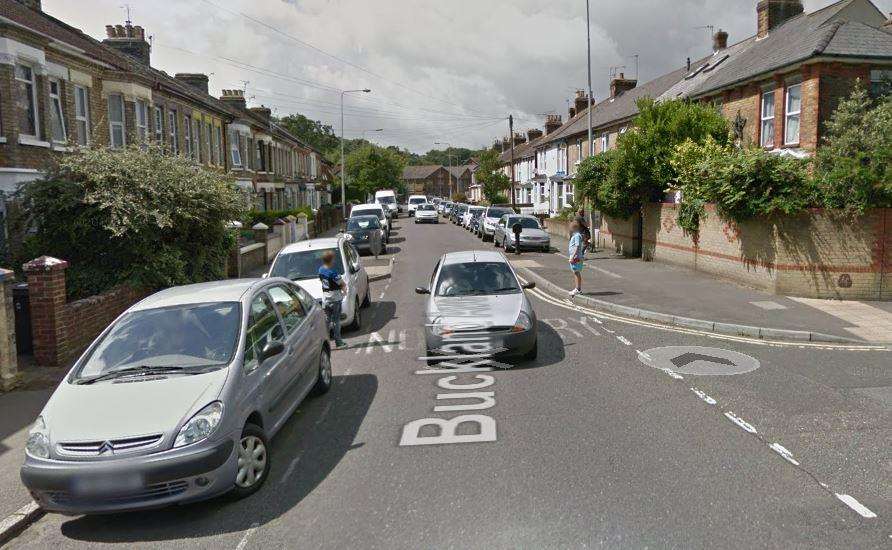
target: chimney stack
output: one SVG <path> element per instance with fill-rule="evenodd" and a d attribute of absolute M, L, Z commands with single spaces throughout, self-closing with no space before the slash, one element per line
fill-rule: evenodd
<path fill-rule="evenodd" d="M 889 32 L 892 32 L 892 13 L 890 13 L 890 16 L 884 24 L 883 29 Z"/>
<path fill-rule="evenodd" d="M 561 115 L 556 115 L 550 114 L 546 116 L 545 127 L 545 131 L 546 135 L 549 135 L 562 126 L 562 119 Z"/>
<path fill-rule="evenodd" d="M 526 138 L 525 134 L 521 133 L 515 133 L 514 138 L 514 142 L 515 146 L 525 143 L 527 138 Z"/>
<path fill-rule="evenodd" d="M 247 110 L 259 116 L 264 122 L 268 124 L 271 118 L 271 109 L 264 106 L 258 107 L 252 107 Z"/>
<path fill-rule="evenodd" d="M 209 78 L 207 75 L 200 73 L 175 73 L 175 79 L 181 81 L 206 94 L 208 94 L 209 86 Z"/>
<path fill-rule="evenodd" d="M 729 34 L 721 29 L 715 33 L 713 41 L 713 51 L 716 52 L 726 49 L 728 45 Z"/>
<path fill-rule="evenodd" d="M 758 27 L 757 38 L 763 38 L 768 36 L 769 32 L 782 24 L 789 19 L 798 15 L 804 12 L 804 8 L 801 0 L 760 0 L 757 6 L 757 17 Z"/>
<path fill-rule="evenodd" d="M 42 11 L 41 0 L 16 0 L 21 4 L 33 10 L 40 12 Z"/>
<path fill-rule="evenodd" d="M 568 120 L 573 118 L 576 114 L 576 110 L 574 106 L 570 106 L 568 110 Z"/>
<path fill-rule="evenodd" d="M 241 111 L 245 111 L 247 108 L 243 90 L 235 89 L 233 90 L 222 90 L 222 94 L 220 100 L 224 103 Z"/>
<path fill-rule="evenodd" d="M 627 91 L 633 89 L 637 86 L 637 80 L 633 79 L 625 79 L 624 73 L 620 73 L 618 77 L 614 78 L 611 82 L 610 88 L 611 94 L 611 98 L 614 98 Z"/>
<path fill-rule="evenodd" d="M 527 132 L 527 138 L 530 143 L 536 139 L 537 139 L 543 135 L 543 134 L 542 130 L 534 128 L 535 129 L 528 129 Z"/>
<path fill-rule="evenodd" d="M 107 38 L 102 42 L 105 44 L 135 59 L 145 65 L 150 65 L 150 53 L 151 47 L 145 37 L 145 30 L 140 26 L 134 26 L 129 23 L 126 25 L 106 25 Z"/>
<path fill-rule="evenodd" d="M 589 101 L 587 93 L 583 90 L 577 90 L 574 102 L 574 106 L 576 114 L 580 114 L 588 108 L 588 103 Z"/>

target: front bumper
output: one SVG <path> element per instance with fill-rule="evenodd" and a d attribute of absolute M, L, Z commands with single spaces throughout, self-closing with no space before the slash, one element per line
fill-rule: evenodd
<path fill-rule="evenodd" d="M 521 239 L 519 248 L 522 250 L 545 250 L 550 249 L 550 240 L 534 241 Z M 506 244 L 511 247 L 515 247 L 515 242 L 513 238 L 506 239 Z"/>
<path fill-rule="evenodd" d="M 27 456 L 20 473 L 23 484 L 29 489 L 33 498 L 47 511 L 69 514 L 109 513 L 153 508 L 205 499 L 221 494 L 232 488 L 238 467 L 234 435 L 213 443 L 202 443 L 152 454 L 108 460 L 82 461 L 45 460 Z"/>
<path fill-rule="evenodd" d="M 535 346 L 537 339 L 537 329 L 534 324 L 531 329 L 523 332 L 492 332 L 488 334 L 489 338 L 487 342 L 491 350 L 497 350 L 493 353 L 492 358 L 511 358 L 523 356 Z M 429 356 L 442 356 L 445 360 L 451 355 L 476 354 L 485 353 L 480 351 L 481 337 L 479 331 L 467 336 L 469 344 L 474 346 L 473 350 L 463 351 L 461 347 L 462 338 L 461 333 L 454 333 L 448 336 L 443 336 L 435 334 L 430 327 L 425 326 L 425 340 Z M 436 353 L 440 349 L 445 353 Z"/>
<path fill-rule="evenodd" d="M 419 216 L 415 215 L 415 221 L 418 223 L 438 223 L 438 217 L 434 216 Z"/>

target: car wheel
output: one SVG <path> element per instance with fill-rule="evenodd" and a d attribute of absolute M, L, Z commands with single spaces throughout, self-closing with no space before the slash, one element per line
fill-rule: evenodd
<path fill-rule="evenodd" d="M 362 308 L 367 308 L 371 305 L 370 288 L 367 287 L 367 291 L 365 295 L 364 299 L 362 303 Z"/>
<path fill-rule="evenodd" d="M 530 351 L 524 354 L 523 358 L 526 360 L 531 361 L 536 359 L 538 354 L 538 342 L 536 342 Z"/>
<path fill-rule="evenodd" d="M 358 331 L 361 327 L 361 316 L 360 312 L 359 301 L 357 297 L 354 304 L 354 315 L 353 320 L 348 327 L 349 330 L 354 331 Z"/>
<path fill-rule="evenodd" d="M 233 487 L 232 496 L 238 499 L 244 498 L 256 492 L 263 484 L 268 476 L 271 464 L 268 441 L 265 433 L 261 428 L 253 424 L 247 423 L 244 428 L 237 446 L 237 471 Z"/>
<path fill-rule="evenodd" d="M 331 387 L 333 377 L 329 351 L 327 349 L 323 349 L 320 354 L 317 380 L 311 391 L 314 396 L 322 395 L 328 392 Z"/>

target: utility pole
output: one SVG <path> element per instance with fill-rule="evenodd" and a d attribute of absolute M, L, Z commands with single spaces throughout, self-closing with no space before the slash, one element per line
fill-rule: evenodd
<path fill-rule="evenodd" d="M 513 115 L 509 115 L 509 126 L 511 149 L 511 153 L 510 157 L 511 161 L 510 167 L 511 179 L 511 200 L 512 208 L 516 210 L 515 181 L 515 165 L 514 167 L 515 160 L 514 155 L 515 143 L 513 125 Z"/>
<path fill-rule="evenodd" d="M 587 43 L 587 61 L 588 83 L 588 110 L 587 115 L 588 137 L 588 156 L 592 156 L 594 148 L 593 143 L 592 114 L 592 92 L 591 51 L 590 28 L 590 0 L 586 0 Z"/>

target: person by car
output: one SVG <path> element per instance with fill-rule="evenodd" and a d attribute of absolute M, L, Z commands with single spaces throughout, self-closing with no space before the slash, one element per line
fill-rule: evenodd
<path fill-rule="evenodd" d="M 323 301 L 331 337 L 335 342 L 336 348 L 343 348 L 346 344 L 341 337 L 341 328 L 340 324 L 341 306 L 346 285 L 338 271 L 334 268 L 335 256 L 333 250 L 326 250 L 322 256 L 322 266 L 319 267 L 318 272 L 323 294 Z"/>

